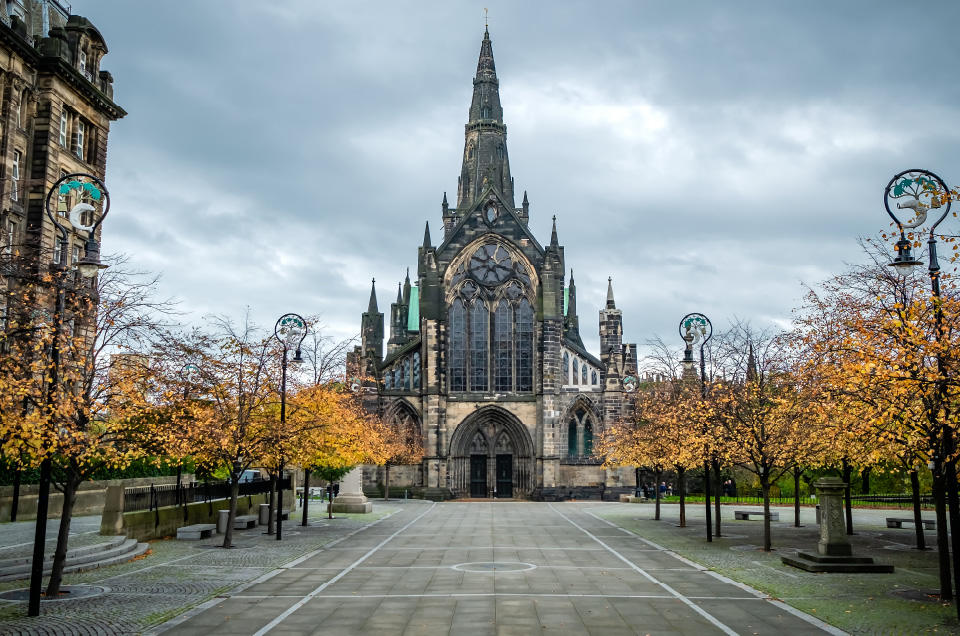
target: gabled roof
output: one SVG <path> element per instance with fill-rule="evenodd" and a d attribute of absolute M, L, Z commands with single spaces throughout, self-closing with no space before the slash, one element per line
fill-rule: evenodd
<path fill-rule="evenodd" d="M 588 352 L 578 343 L 572 341 L 564 337 L 562 340 L 562 345 L 572 350 L 598 368 L 602 370 L 606 369 L 604 364 L 598 359 Z"/>
<path fill-rule="evenodd" d="M 481 193 L 479 197 L 467 208 L 469 212 L 464 214 L 458 223 L 436 250 L 438 260 L 449 245 L 459 237 L 470 219 L 482 227 L 486 224 L 479 218 L 478 210 L 482 208 L 482 203 L 486 201 L 490 195 L 494 196 L 500 205 L 501 209 L 506 211 L 506 213 L 516 226 L 535 248 L 541 257 L 545 255 L 545 250 L 530 231 L 528 226 L 518 217 L 515 211 L 498 191 L 492 185 L 488 185 Z M 491 233 L 502 235 L 492 228 L 488 228 Z"/>
<path fill-rule="evenodd" d="M 421 340 L 418 334 L 414 339 L 393 353 L 388 355 L 379 366 L 380 371 L 408 353 L 420 348 L 420 344 Z"/>

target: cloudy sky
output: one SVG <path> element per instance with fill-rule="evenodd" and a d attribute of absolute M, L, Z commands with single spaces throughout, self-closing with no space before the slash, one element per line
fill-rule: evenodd
<path fill-rule="evenodd" d="M 618 305 L 624 312 L 625 341 L 641 342 L 657 334 L 676 339 L 676 324 L 689 311 L 704 312 L 720 327 L 736 316 L 760 324 L 785 323 L 803 293 L 802 282 L 814 283 L 860 258 L 855 238 L 887 228 L 881 193 L 892 174 L 911 167 L 929 168 L 954 185 L 960 180 L 960 101 L 955 42 L 960 2 L 841 2 L 505 2 L 319 2 L 315 1 L 129 2 L 74 0 L 73 11 L 92 20 L 111 49 L 102 66 L 114 73 L 116 101 L 130 113 L 111 128 L 107 179 L 114 201 L 104 232 L 104 252 L 128 252 L 136 266 L 163 273 L 162 292 L 179 298 L 195 322 L 208 313 L 240 315 L 248 305 L 259 322 L 271 325 L 283 312 L 322 313 L 332 336 L 355 335 L 375 276 L 386 312 L 407 266 L 414 268 L 425 220 L 439 239 L 442 194 L 455 195 L 472 82 L 483 31 L 483 6 L 487 6 L 517 192 L 529 191 L 532 231 L 546 244 L 553 214 L 577 281 L 582 335 L 591 351 L 598 348 L 596 320 L 611 275 Z"/>

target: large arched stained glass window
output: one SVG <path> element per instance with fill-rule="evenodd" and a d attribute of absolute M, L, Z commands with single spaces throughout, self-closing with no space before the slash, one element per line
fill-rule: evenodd
<path fill-rule="evenodd" d="M 577 358 L 574 358 L 572 363 L 573 367 L 572 380 L 575 385 L 579 384 L 579 375 L 580 371 L 579 366 L 579 362 Z"/>
<path fill-rule="evenodd" d="M 527 299 L 523 299 L 516 308 L 516 348 L 517 372 L 516 391 L 533 391 L 534 343 L 534 320 L 532 307 Z"/>
<path fill-rule="evenodd" d="M 588 418 L 584 418 L 583 429 L 583 455 L 591 455 L 593 448 L 593 435 L 592 424 Z"/>
<path fill-rule="evenodd" d="M 451 306 L 448 319 L 449 337 L 450 372 L 450 391 L 467 391 L 466 370 L 467 335 L 466 322 L 466 309 L 461 299 L 456 299 Z"/>
<path fill-rule="evenodd" d="M 420 375 L 421 371 L 420 366 L 420 353 L 416 351 L 413 355 L 413 367 L 412 372 L 413 384 L 413 388 L 417 389 L 421 388 L 421 382 Z"/>
<path fill-rule="evenodd" d="M 568 455 L 578 455 L 578 428 L 576 420 L 571 419 L 568 425 L 568 447 L 567 451 Z"/>
<path fill-rule="evenodd" d="M 409 391 L 411 386 L 411 363 L 408 357 L 403 363 L 403 373 L 402 373 L 404 380 L 403 390 Z"/>
<path fill-rule="evenodd" d="M 513 311 L 507 300 L 500 300 L 494 315 L 494 391 L 511 391 L 513 387 L 513 376 L 512 359 L 513 339 L 512 335 Z"/>
<path fill-rule="evenodd" d="M 488 391 L 487 363 L 488 349 L 487 329 L 488 325 L 488 311 L 482 300 L 475 300 L 470 311 L 470 391 Z"/>

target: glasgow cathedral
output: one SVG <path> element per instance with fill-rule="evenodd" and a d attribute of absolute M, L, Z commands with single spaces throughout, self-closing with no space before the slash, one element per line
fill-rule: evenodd
<path fill-rule="evenodd" d="M 391 468 L 391 484 L 422 489 L 428 498 L 614 499 L 634 488 L 633 469 L 605 469 L 594 451 L 595 440 L 623 414 L 637 385 L 637 345 L 622 343 L 622 319 L 609 281 L 605 305 L 599 312 L 600 355 L 586 350 L 581 338 L 575 281 L 565 279 L 564 247 L 557 241 L 556 216 L 548 245 L 542 245 L 528 228 L 530 207 L 526 192 L 517 207 L 491 41 L 487 30 L 482 41 L 470 107 L 455 207 L 442 197 L 442 238 L 435 245 L 428 222 L 418 254 L 416 278 L 412 285 L 409 272 L 390 308 L 389 335 L 384 352 L 385 325 L 374 287 L 362 318 L 361 343 L 350 356 L 351 367 L 364 376 L 364 400 L 368 408 L 398 425 L 418 428 L 426 451 L 421 465 Z M 379 484 L 377 467 L 364 469 L 365 484 Z"/>

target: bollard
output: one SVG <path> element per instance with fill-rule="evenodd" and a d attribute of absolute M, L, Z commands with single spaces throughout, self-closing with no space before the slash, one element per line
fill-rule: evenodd
<path fill-rule="evenodd" d="M 404 500 L 407 500 L 407 491 L 408 493 L 407 489 L 405 489 L 404 494 Z"/>
<path fill-rule="evenodd" d="M 220 509 L 219 513 L 217 525 L 217 534 L 225 534 L 228 526 L 230 510 L 228 509 Z"/>

